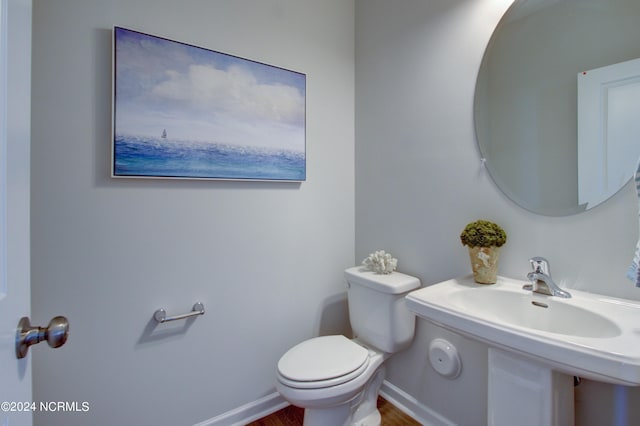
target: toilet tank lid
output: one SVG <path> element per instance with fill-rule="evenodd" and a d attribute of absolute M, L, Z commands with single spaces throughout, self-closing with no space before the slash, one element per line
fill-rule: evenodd
<path fill-rule="evenodd" d="M 398 294 L 407 292 L 420 287 L 420 281 L 418 278 L 395 271 L 390 274 L 379 274 L 369 270 L 362 266 L 348 268 L 345 272 L 345 277 L 348 283 L 362 285 L 377 291 L 390 294 Z"/>

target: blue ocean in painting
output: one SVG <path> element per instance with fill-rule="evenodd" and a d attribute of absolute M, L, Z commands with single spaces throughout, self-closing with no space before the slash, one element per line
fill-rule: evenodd
<path fill-rule="evenodd" d="M 114 143 L 114 176 L 133 176 L 234 179 L 259 180 L 279 180 L 302 181 L 306 178 L 305 156 L 303 152 L 247 147 L 241 147 L 209 142 L 189 141 L 173 141 L 161 138 L 150 138 L 134 136 L 116 135 Z"/>

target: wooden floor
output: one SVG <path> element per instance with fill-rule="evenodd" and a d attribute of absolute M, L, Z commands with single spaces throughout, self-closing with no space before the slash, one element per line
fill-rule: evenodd
<path fill-rule="evenodd" d="M 247 426 L 301 426 L 303 423 L 303 409 L 297 407 L 289 406 L 271 415 L 248 424 Z M 382 417 L 382 426 L 420 426 L 420 423 L 404 413 L 382 398 L 378 397 L 378 408 Z"/>

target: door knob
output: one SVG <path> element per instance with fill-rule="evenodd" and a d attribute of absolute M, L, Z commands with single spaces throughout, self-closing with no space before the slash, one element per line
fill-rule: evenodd
<path fill-rule="evenodd" d="M 16 355 L 18 359 L 24 358 L 27 354 L 30 346 L 46 340 L 51 348 L 57 348 L 63 345 L 67 341 L 69 330 L 69 324 L 67 319 L 63 316 L 55 316 L 49 323 L 47 327 L 31 326 L 29 317 L 22 317 L 19 322 L 16 334 Z"/>

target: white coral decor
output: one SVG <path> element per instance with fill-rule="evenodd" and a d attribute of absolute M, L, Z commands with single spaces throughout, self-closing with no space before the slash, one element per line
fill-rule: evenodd
<path fill-rule="evenodd" d="M 379 250 L 369 255 L 362 263 L 364 265 L 374 272 L 380 274 L 390 274 L 396 269 L 397 265 L 397 259 L 393 258 L 391 254 L 387 253 L 383 250 Z"/>

